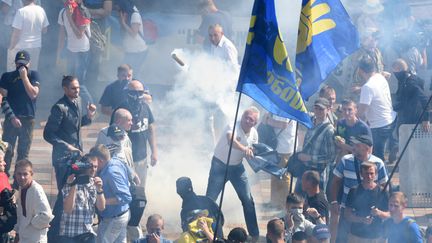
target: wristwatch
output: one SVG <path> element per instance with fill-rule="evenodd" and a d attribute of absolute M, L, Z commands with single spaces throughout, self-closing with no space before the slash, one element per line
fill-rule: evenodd
<path fill-rule="evenodd" d="M 99 195 L 104 193 L 104 191 L 102 189 L 101 191 L 97 191 L 98 196 Z"/>

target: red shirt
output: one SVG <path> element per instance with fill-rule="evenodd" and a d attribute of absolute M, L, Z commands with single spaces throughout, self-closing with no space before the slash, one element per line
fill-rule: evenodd
<path fill-rule="evenodd" d="M 75 23 L 78 27 L 85 25 L 90 24 L 91 20 L 91 19 L 84 17 L 82 13 L 78 7 L 78 4 L 73 0 L 67 0 L 65 3 L 65 8 L 67 9 L 71 9 L 73 10 L 72 17 Z"/>
<path fill-rule="evenodd" d="M 11 186 L 9 182 L 9 180 L 6 174 L 7 173 L 1 172 L 0 173 L 0 192 L 4 190 L 6 188 L 10 190 L 12 190 Z"/>

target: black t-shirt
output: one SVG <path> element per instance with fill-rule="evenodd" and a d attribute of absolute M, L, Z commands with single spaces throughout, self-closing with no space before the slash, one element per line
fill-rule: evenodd
<path fill-rule="evenodd" d="M 382 192 L 381 188 L 377 186 L 372 190 L 365 190 L 362 185 L 351 189 L 348 195 L 346 203 L 346 207 L 353 209 L 353 214 L 354 214 L 360 217 L 364 217 L 371 216 L 370 210 L 374 206 L 382 211 L 388 211 L 388 194 Z M 370 225 L 359 223 L 351 223 L 351 233 L 356 236 L 363 238 L 371 239 L 375 239 L 382 236 L 383 230 L 383 225 L 382 221 L 379 217 L 375 217 Z"/>
<path fill-rule="evenodd" d="M 305 208 L 314 208 L 318 211 L 320 215 L 325 217 L 327 224 L 329 221 L 329 209 L 328 202 L 324 193 L 325 192 L 320 192 L 314 196 L 310 197 L 308 196 L 306 199 L 306 204 Z M 313 218 L 308 216 L 307 219 L 311 221 L 312 223 L 316 224 L 316 219 Z"/>
<path fill-rule="evenodd" d="M 136 162 L 143 160 L 147 158 L 147 142 L 149 138 L 149 126 L 154 122 L 154 118 L 149 106 L 145 102 L 141 102 L 140 105 L 133 105 L 126 101 L 126 102 L 119 106 L 118 108 L 124 108 L 128 110 L 132 114 L 133 122 L 131 129 L 128 133 L 128 135 L 131 141 L 132 145 L 133 160 Z"/>
<path fill-rule="evenodd" d="M 100 99 L 99 104 L 103 106 L 107 106 L 113 108 L 111 109 L 115 109 L 125 102 L 126 102 L 127 94 L 127 88 L 128 80 L 117 80 L 107 86 L 104 91 Z"/>
<path fill-rule="evenodd" d="M 7 100 L 15 115 L 19 117 L 35 117 L 36 103 L 36 99 L 32 100 L 27 94 L 23 82 L 20 77 L 19 73 L 16 69 L 15 71 L 3 73 L 0 80 L 0 88 L 7 90 Z M 39 76 L 37 71 L 30 70 L 28 75 L 30 82 L 33 86 L 39 86 Z"/>

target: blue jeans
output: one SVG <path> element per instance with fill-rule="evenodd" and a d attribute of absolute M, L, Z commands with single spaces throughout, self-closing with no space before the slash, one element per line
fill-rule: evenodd
<path fill-rule="evenodd" d="M 373 155 L 377 156 L 378 157 L 384 161 L 384 155 L 386 142 L 389 141 L 390 151 L 396 146 L 397 142 L 393 140 L 392 139 L 392 134 L 396 124 L 396 122 L 395 121 L 390 124 L 382 127 L 377 128 L 373 128 L 371 129 L 373 140 Z"/>
<path fill-rule="evenodd" d="M 248 178 L 243 164 L 228 166 L 228 174 L 227 181 L 230 181 L 234 188 L 242 204 L 245 219 L 248 231 L 251 236 L 259 236 L 259 231 L 254 202 L 248 182 Z M 206 195 L 213 200 L 216 201 L 225 184 L 224 177 L 226 169 L 226 165 L 221 161 L 215 157 L 213 157 L 209 177 Z"/>

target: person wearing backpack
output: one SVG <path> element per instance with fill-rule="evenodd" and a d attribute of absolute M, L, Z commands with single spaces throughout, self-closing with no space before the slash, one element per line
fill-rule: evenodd
<path fill-rule="evenodd" d="M 385 222 L 385 227 L 387 231 L 386 237 L 387 237 L 389 243 L 422 243 L 423 241 L 419 226 L 413 219 L 404 215 L 404 210 L 407 206 L 407 199 L 404 193 L 400 192 L 394 192 L 390 197 L 388 206 L 391 218 Z"/>
<path fill-rule="evenodd" d="M 97 25 L 99 31 L 96 32 L 100 35 L 99 40 L 103 39 L 105 34 L 107 18 L 111 15 L 112 9 L 112 0 L 83 0 L 84 5 L 90 13 L 92 20 L 92 25 L 94 30 Z M 88 73 L 88 80 L 97 81 L 99 74 L 99 69 L 101 61 L 100 61 L 103 51 L 99 45 L 102 43 L 92 42 L 90 49 L 91 54 L 89 58 Z M 106 42 L 101 45 L 105 46 Z"/>
<path fill-rule="evenodd" d="M 140 77 L 141 71 L 141 67 L 147 55 L 147 51 L 148 47 L 144 39 L 144 34 L 142 20 L 141 16 L 138 10 L 131 0 L 123 0 L 119 1 L 115 1 L 114 8 L 118 11 L 120 19 L 120 24 L 123 31 L 123 37 L 124 63 L 127 63 L 131 65 L 137 77 Z"/>
<path fill-rule="evenodd" d="M 69 75 L 73 75 L 77 77 L 81 84 L 81 96 L 83 100 L 83 104 L 94 103 L 92 98 L 86 86 L 88 81 L 87 76 L 87 70 L 89 66 L 90 46 L 90 37 L 91 35 L 89 18 L 87 22 L 77 6 L 82 4 L 82 0 L 70 0 L 68 5 L 65 2 L 65 8 L 59 11 L 58 22 L 60 26 L 57 53 L 57 61 L 60 61 L 66 41 L 66 51 L 65 55 L 67 62 L 67 72 Z M 77 19 L 78 13 L 82 17 Z M 71 6 L 76 6 L 75 9 Z"/>

